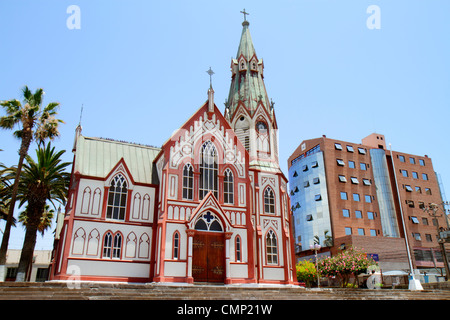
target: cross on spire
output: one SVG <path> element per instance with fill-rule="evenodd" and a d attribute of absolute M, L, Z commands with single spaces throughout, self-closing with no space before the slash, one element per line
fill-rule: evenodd
<path fill-rule="evenodd" d="M 209 70 L 205 71 L 208 73 L 210 77 L 210 86 L 212 89 L 212 76 L 214 73 L 212 69 L 211 68 L 210 66 Z"/>
<path fill-rule="evenodd" d="M 250 14 L 246 12 L 245 9 L 245 7 L 243 11 L 240 11 L 240 14 L 241 12 L 244 16 L 244 21 L 246 21 L 246 15 L 248 15 Z"/>

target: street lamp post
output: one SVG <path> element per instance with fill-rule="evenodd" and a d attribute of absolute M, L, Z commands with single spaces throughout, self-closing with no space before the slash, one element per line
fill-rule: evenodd
<path fill-rule="evenodd" d="M 317 279 L 318 288 L 320 288 L 320 284 L 319 273 L 318 266 L 317 253 L 321 248 L 321 246 L 319 244 L 315 243 L 314 245 L 310 245 L 310 249 L 315 251 L 315 263 L 316 267 Z"/>
<path fill-rule="evenodd" d="M 422 210 L 427 211 L 429 215 L 433 217 L 436 222 L 437 234 L 438 243 L 440 248 L 444 263 L 444 265 L 446 272 L 446 280 L 448 280 L 450 275 L 450 270 L 444 244 L 444 239 L 442 239 L 440 235 L 440 231 L 439 222 L 437 218 L 442 216 L 443 215 L 437 213 L 439 207 L 440 206 L 434 203 L 430 203 L 429 206 L 426 207 Z"/>

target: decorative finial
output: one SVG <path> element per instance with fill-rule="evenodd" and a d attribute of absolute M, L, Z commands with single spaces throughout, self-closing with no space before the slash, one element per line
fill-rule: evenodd
<path fill-rule="evenodd" d="M 244 21 L 246 21 L 246 15 L 248 15 L 250 14 L 246 12 L 245 9 L 245 7 L 243 11 L 240 11 L 240 14 L 241 12 L 244 16 Z"/>
<path fill-rule="evenodd" d="M 83 103 L 81 107 L 80 116 L 79 125 L 81 125 L 82 116 L 83 110 Z"/>
<path fill-rule="evenodd" d="M 212 69 L 211 70 L 211 66 L 208 71 L 205 71 L 209 74 L 210 78 L 210 86 L 212 89 L 212 76 L 214 73 Z"/>

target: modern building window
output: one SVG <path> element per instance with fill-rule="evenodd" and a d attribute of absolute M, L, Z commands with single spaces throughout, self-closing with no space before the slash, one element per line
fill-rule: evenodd
<path fill-rule="evenodd" d="M 343 214 L 343 217 L 350 217 L 350 211 L 348 209 L 344 209 L 342 210 Z"/>
<path fill-rule="evenodd" d="M 348 200 L 347 192 L 340 192 L 341 199 L 344 200 Z"/>
<path fill-rule="evenodd" d="M 306 221 L 313 221 L 313 217 L 312 214 L 308 214 L 307 216 L 306 214 Z"/>
<path fill-rule="evenodd" d="M 234 202 L 234 187 L 233 174 L 231 170 L 230 169 L 226 169 L 224 173 L 224 203 L 231 204 L 235 203 Z"/>
<path fill-rule="evenodd" d="M 415 201 L 409 200 L 405 200 L 405 202 L 409 207 L 414 208 L 415 207 L 414 202 Z"/>
<path fill-rule="evenodd" d="M 362 219 L 362 212 L 359 210 L 355 210 L 355 217 L 359 219 Z"/>
<path fill-rule="evenodd" d="M 354 169 L 355 167 L 355 162 L 350 160 L 348 162 L 349 168 L 350 168 Z"/>
<path fill-rule="evenodd" d="M 310 186 L 310 184 L 308 180 L 306 181 L 304 181 L 304 188 L 306 188 Z"/>
<path fill-rule="evenodd" d="M 315 184 L 319 184 L 320 182 L 320 181 L 319 177 L 317 177 L 313 179 L 313 183 Z"/>
<path fill-rule="evenodd" d="M 419 159 L 419 162 L 420 166 L 425 166 L 425 161 L 423 159 Z"/>
<path fill-rule="evenodd" d="M 311 165 L 312 168 L 314 168 L 318 167 L 318 161 L 313 161 Z"/>
<path fill-rule="evenodd" d="M 193 169 L 192 164 L 188 163 L 184 166 L 183 171 L 183 186 L 182 195 L 183 199 L 188 200 L 192 200 L 193 198 Z"/>
<path fill-rule="evenodd" d="M 302 167 L 302 171 L 305 171 L 303 172 L 308 171 L 308 166 L 307 165 L 303 165 Z"/>
<path fill-rule="evenodd" d="M 335 149 L 338 150 L 342 150 L 342 148 L 341 144 L 337 143 L 335 143 Z"/>
<path fill-rule="evenodd" d="M 422 179 L 424 180 L 428 180 L 428 175 L 426 173 L 422 173 Z"/>
<path fill-rule="evenodd" d="M 316 194 L 315 197 L 315 201 L 319 201 L 322 200 L 321 195 L 322 194 Z"/>
<path fill-rule="evenodd" d="M 268 214 L 274 214 L 275 212 L 275 199 L 273 190 L 269 187 L 267 187 L 264 192 L 264 212 Z"/>
<path fill-rule="evenodd" d="M 352 234 L 352 230 L 351 227 L 345 227 L 345 235 L 351 235 Z"/>
<path fill-rule="evenodd" d="M 360 201 L 360 195 L 357 193 L 353 193 L 353 200 L 356 201 Z"/>
<path fill-rule="evenodd" d="M 201 150 L 200 159 L 200 173 L 199 194 L 199 198 L 203 199 L 209 191 L 213 191 L 216 198 L 218 198 L 218 182 L 217 184 L 218 168 L 217 153 L 216 149 L 214 145 L 211 141 L 206 141 L 202 146 Z"/>
<path fill-rule="evenodd" d="M 343 175 L 339 175 L 338 177 L 340 182 L 342 182 L 346 183 L 347 181 L 345 176 Z"/>
<path fill-rule="evenodd" d="M 267 264 L 274 265 L 278 264 L 278 256 L 277 239 L 275 234 L 273 230 L 269 230 L 269 231 L 266 236 L 266 258 Z"/>
<path fill-rule="evenodd" d="M 111 181 L 108 194 L 108 203 L 107 207 L 106 218 L 110 219 L 121 220 L 125 219 L 126 206 L 127 196 L 127 183 L 125 179 L 122 174 L 117 174 Z"/>

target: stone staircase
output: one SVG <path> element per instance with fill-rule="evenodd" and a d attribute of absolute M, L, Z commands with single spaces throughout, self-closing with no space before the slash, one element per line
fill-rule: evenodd
<path fill-rule="evenodd" d="M 107 283 L 84 282 L 77 283 L 75 288 L 71 288 L 69 283 L 61 282 L 47 282 L 41 283 L 17 282 L 1 282 L 0 287 L 0 300 L 450 300 L 450 290 L 427 289 L 422 291 L 411 291 L 403 289 L 383 289 L 379 290 L 326 288 L 320 289 L 308 289 L 297 287 L 263 286 L 256 287 L 246 286 L 200 285 L 189 286 L 175 285 L 164 285 L 152 283 L 146 284 Z"/>

